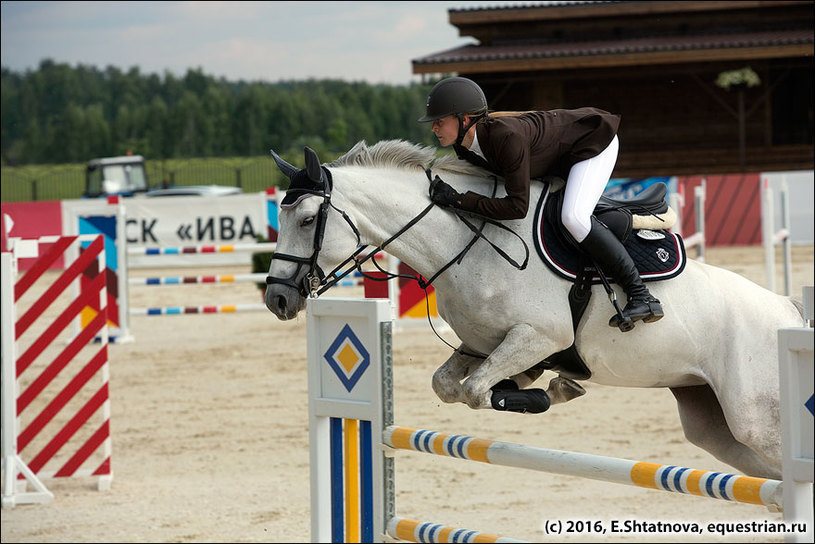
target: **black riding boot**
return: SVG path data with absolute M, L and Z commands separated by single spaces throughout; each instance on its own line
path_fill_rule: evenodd
M 664 314 L 659 300 L 652 296 L 642 281 L 638 271 L 632 259 L 618 238 L 601 222 L 592 215 L 591 220 L 592 224 L 589 235 L 578 245 L 594 259 L 596 263 L 622 287 L 626 293 L 628 298 L 627 304 L 622 311 L 623 321 L 616 313 L 609 321 L 609 327 L 619 327 L 621 331 L 626 332 L 633 329 L 635 321 L 642 320 L 647 323 L 655 322 L 662 318 Z

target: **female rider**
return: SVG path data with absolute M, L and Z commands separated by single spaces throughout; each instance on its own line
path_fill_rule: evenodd
M 661 305 L 644 284 L 632 259 L 618 238 L 592 214 L 609 180 L 616 161 L 619 147 L 617 133 L 620 117 L 596 108 L 560 109 L 555 110 L 488 114 L 486 96 L 476 83 L 463 77 L 450 77 L 439 82 L 432 88 L 427 99 L 426 113 L 418 122 L 432 122 L 432 130 L 443 147 L 452 145 L 459 158 L 483 167 L 504 178 L 506 197 L 492 198 L 472 192 L 461 194 L 442 181 L 434 186 L 430 199 L 441 206 L 451 206 L 496 219 L 520 219 L 526 216 L 529 206 L 530 179 L 556 175 L 566 180 L 561 222 L 580 247 L 622 286 L 627 296 L 627 303 L 622 311 L 623 321 L 615 314 L 608 323 L 613 327 L 640 320 L 648 324 L 664 317 Z

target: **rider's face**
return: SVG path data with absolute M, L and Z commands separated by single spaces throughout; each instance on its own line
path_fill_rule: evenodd
M 437 120 L 433 121 L 431 129 L 438 139 L 442 147 L 446 147 L 454 144 L 458 136 L 459 125 L 458 120 L 455 116 L 451 115 Z

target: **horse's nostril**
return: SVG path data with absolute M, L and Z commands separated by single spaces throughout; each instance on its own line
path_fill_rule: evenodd
M 286 298 L 282 295 L 278 295 L 276 298 L 277 307 L 279 314 L 280 315 L 284 315 L 286 310 Z

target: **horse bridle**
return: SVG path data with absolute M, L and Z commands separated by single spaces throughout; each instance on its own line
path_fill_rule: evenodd
M 424 217 L 437 204 L 431 203 L 394 235 L 361 258 L 358 256 L 369 246 L 361 244 L 361 237 L 358 229 L 346 212 L 336 207 L 331 201 L 331 190 L 333 186 L 330 170 L 321 166 L 325 181 L 323 191 L 311 190 L 303 192 L 324 198 L 317 215 L 312 254 L 308 257 L 273 252 L 272 260 L 276 259 L 296 263 L 297 267 L 289 278 L 277 278 L 267 275 L 266 285 L 279 284 L 296 289 L 303 298 L 317 297 L 351 273 L 356 270 L 364 277 L 377 281 L 387 281 L 394 278 L 402 278 L 415 279 L 421 288 L 426 290 L 436 278 L 454 263 L 459 263 L 479 238 L 486 240 L 500 255 L 517 269 L 522 270 L 526 267 L 529 257 L 529 250 L 522 238 L 506 226 L 487 217 L 479 216 L 482 221 L 490 223 L 510 232 L 520 239 L 524 246 L 526 254 L 523 263 L 519 264 L 482 234 L 484 223 L 480 227 L 476 227 L 463 216 L 461 210 L 450 208 L 470 229 L 474 234 L 473 239 L 452 259 L 428 280 L 418 276 L 391 273 L 381 268 L 373 257 Z M 351 228 L 357 239 L 357 247 L 355 251 L 328 274 L 324 274 L 317 262 L 323 241 L 329 208 L 336 210 Z M 361 267 L 369 259 L 384 277 L 369 276 Z M 296 279 L 305 265 L 309 268 L 299 284 Z M 439 180 L 438 175 L 434 180 L 428 168 L 426 174 L 432 185 Z M 353 263 L 349 268 L 345 268 L 349 263 Z
M 324 190 L 320 191 L 305 191 L 306 193 L 323 197 L 316 217 L 315 234 L 312 247 L 313 251 L 310 256 L 306 257 L 282 253 L 275 251 L 272 256 L 272 260 L 279 260 L 293 262 L 298 265 L 292 275 L 288 278 L 277 278 L 267 275 L 265 281 L 267 285 L 278 284 L 284 285 L 295 289 L 305 298 L 309 296 L 317 296 L 336 283 L 341 277 L 321 289 L 326 283 L 326 276 L 317 262 L 324 238 L 327 217 L 329 209 L 332 208 L 339 212 L 352 229 L 357 239 L 358 249 L 354 255 L 359 254 L 361 238 L 358 229 L 347 214 L 332 204 L 331 199 L 332 178 L 329 170 L 322 166 L 322 171 L 325 177 Z M 305 265 L 309 270 L 304 274 L 300 283 L 297 282 L 297 278 Z M 336 275 L 338 268 L 331 272 L 330 277 Z M 340 266 L 344 266 L 349 260 L 345 260 Z

